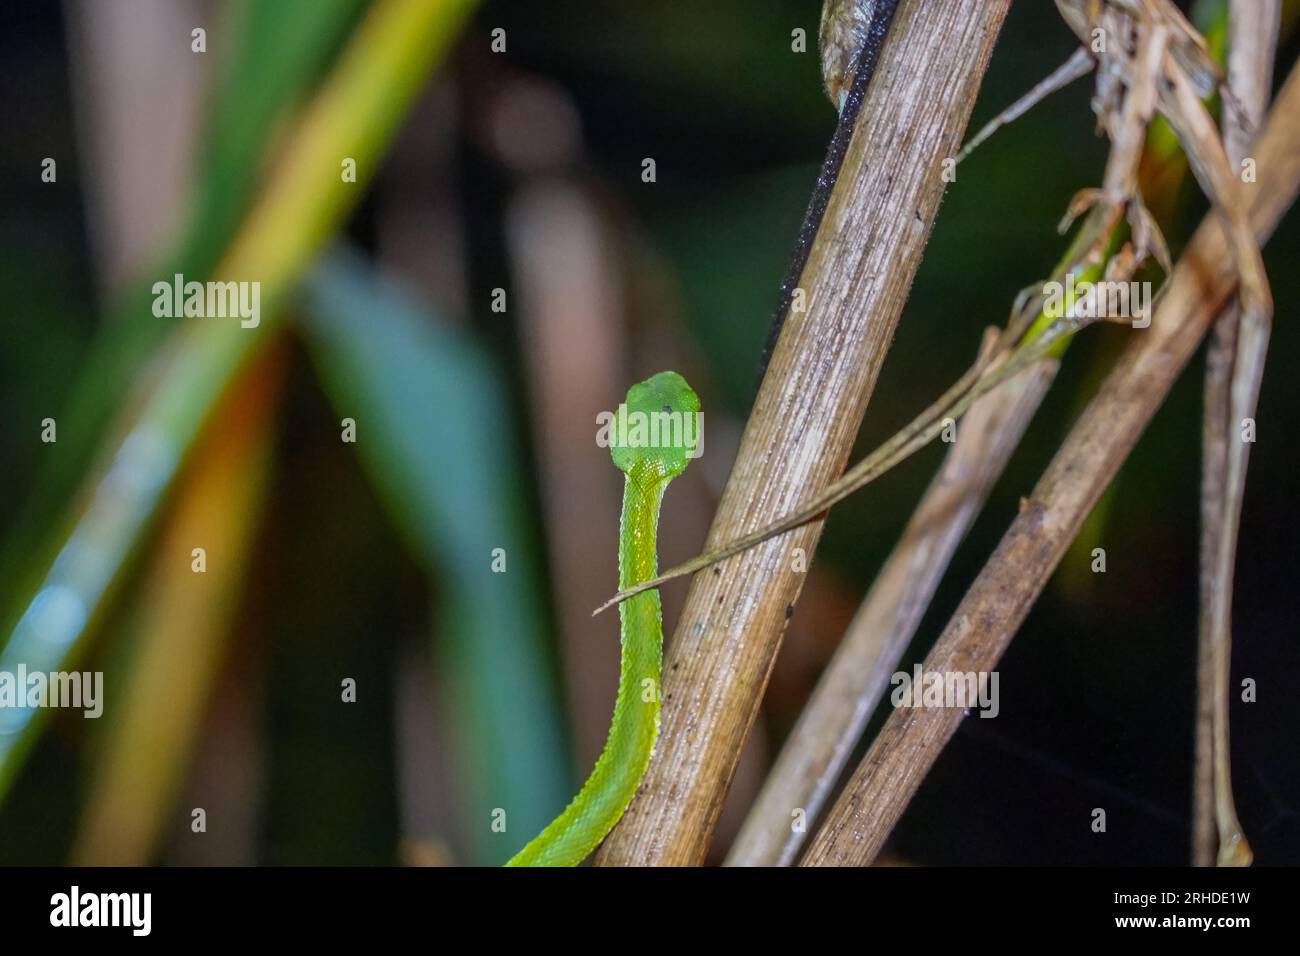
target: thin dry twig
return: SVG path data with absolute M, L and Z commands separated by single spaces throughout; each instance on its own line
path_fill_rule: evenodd
M 1249 446 L 1238 433 L 1242 418 L 1253 416 L 1269 337 L 1267 322 L 1242 329 L 1239 309 L 1231 305 L 1215 324 L 1208 351 L 1204 397 L 1201 564 L 1196 751 L 1193 823 L 1193 861 L 1198 865 L 1246 865 L 1252 856 L 1236 815 L 1231 786 L 1228 711 L 1230 666 L 1232 581 Z M 1237 108 L 1224 110 L 1224 136 L 1229 160 L 1238 167 L 1246 157 L 1255 131 L 1268 106 L 1280 15 L 1280 0 L 1234 0 L 1230 3 L 1228 79 Z
M 797 811 L 809 822 L 819 815 L 919 624 L 952 557 L 1005 466 L 1056 373 L 1058 361 L 1050 357 L 977 401 L 963 420 L 957 439 L 855 616 L 785 744 L 725 861 L 730 866 L 786 866 L 793 862 L 804 840 L 804 828 L 792 826 Z
M 1094 64 L 1091 54 L 1082 47 L 1075 51 L 1067 61 L 983 127 L 968 142 L 957 156 L 957 163 L 961 162 L 998 130 L 1019 118 L 1048 96 L 1091 72 Z
M 1206 220 L 1168 281 L 1151 327 L 1134 335 L 1134 339 L 1065 442 L 954 615 L 922 668 L 933 673 L 982 673 L 994 668 L 1094 503 L 1115 474 L 1213 320 L 1238 283 L 1237 260 L 1217 216 Z M 958 708 L 924 708 L 892 713 L 805 856 L 803 865 L 859 865 L 871 862 L 963 716 Z M 1293 119 L 1300 111 L 1300 71 L 1293 71 L 1255 153 L 1261 180 L 1251 195 L 1250 221 L 1255 239 L 1267 239 L 1300 188 L 1300 127 Z
M 1020 348 L 1020 362 L 1034 362 L 1025 373 L 1005 381 L 1007 361 L 1000 368 L 989 359 L 995 345 L 977 360 L 976 369 L 986 369 L 974 387 L 953 404 L 942 398 L 928 417 L 960 414 L 962 407 L 974 398 L 955 445 L 863 603 L 784 747 L 728 858 L 728 865 L 789 865 L 804 841 L 804 828 L 792 824 L 816 818 L 919 623 L 952 556 L 1014 450 L 1054 376 L 1059 362 L 1049 354 L 1064 329 L 1083 325 L 1082 321 L 1042 324 L 1048 317 L 1040 312 L 1035 331 Z M 1102 275 L 1114 282 L 1129 277 L 1137 259 L 1129 246 L 1120 247 L 1111 258 L 1094 237 L 1114 233 L 1120 224 L 1116 209 L 1097 207 L 1050 281 L 1063 282 L 1069 275 Z M 1028 286 L 1017 299 L 1003 343 L 1013 341 L 1043 303 L 1044 282 Z M 900 435 L 916 433 L 922 427 L 915 422 Z M 880 457 L 877 451 L 853 472 Z M 897 436 L 883 447 L 900 448 Z
M 867 99 L 857 114 L 852 140 L 800 279 L 808 309 L 790 311 L 776 346 L 709 537 L 710 545 L 740 537 L 773 513 L 784 513 L 830 482 L 844 467 L 917 267 L 942 194 L 941 160 L 954 155 L 1008 5 L 1007 0 L 911 0 L 900 5 Z M 663 734 L 639 795 L 597 858 L 601 864 L 693 864 L 702 860 L 803 579 L 789 555 L 793 547 L 810 556 L 819 538 L 820 523 L 796 529 L 788 539 L 749 551 L 694 581 L 665 665 Z
M 593 612 L 593 617 L 638 594 L 720 562 L 825 516 L 829 509 L 859 491 L 938 437 L 950 422 L 962 417 L 980 398 L 1035 365 L 1062 341 L 1099 320 L 1128 321 L 1128 316 L 1066 314 L 1032 337 L 1024 336 L 1034 316 L 1041 315 L 1042 283 L 1023 289 L 1005 330 L 987 329 L 978 361 L 953 385 L 915 419 L 838 478 L 787 515 L 723 545 L 712 548 L 660 574 L 619 591 Z M 1107 265 L 1106 280 L 1116 282 L 1131 275 L 1138 260 L 1125 249 Z M 1089 240 L 1082 263 L 1101 254 L 1108 233 Z
M 1024 374 L 1006 382 L 976 401 L 964 420 L 956 442 L 862 604 L 784 746 L 726 861 L 735 866 L 790 865 L 805 840 L 804 828 L 793 825 L 800 814 L 803 821 L 816 819 L 917 627 L 952 556 L 1019 441 L 1055 374 L 1058 360 L 1046 356 Z M 1105 230 L 1090 221 L 1074 242 L 1051 281 L 1063 281 L 1070 274 L 1090 275 L 1103 267 L 1104 255 L 1088 238 Z M 1045 283 L 1029 287 L 1017 298 L 1008 337 L 1021 327 Z M 1094 219 L 1105 217 L 1112 231 L 1119 223 L 1113 212 L 1099 208 L 1089 215 Z M 982 354 L 975 367 L 987 365 L 990 357 Z

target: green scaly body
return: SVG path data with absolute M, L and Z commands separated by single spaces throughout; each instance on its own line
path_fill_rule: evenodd
M 565 810 L 505 865 L 510 866 L 575 866 L 587 857 L 609 833 L 629 806 L 648 766 L 658 734 L 660 709 L 659 698 L 663 642 L 661 605 L 658 591 L 650 590 L 620 605 L 621 645 L 620 677 L 612 721 L 605 746 L 590 776 Z M 684 470 L 698 438 L 698 429 L 689 446 L 634 447 L 611 444 L 612 458 L 626 476 L 619 537 L 619 587 L 625 588 L 657 574 L 656 535 L 661 502 L 668 483 Z M 693 416 L 700 410 L 697 396 L 676 372 L 663 372 L 631 388 L 627 401 L 628 412 L 653 413 L 667 411 Z

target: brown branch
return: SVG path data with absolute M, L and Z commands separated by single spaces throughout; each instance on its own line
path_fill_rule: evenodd
M 1205 221 L 1169 280 L 1150 328 L 1134 332 L 1132 342 L 1065 442 L 954 615 L 922 667 L 933 673 L 987 672 L 994 668 L 1095 502 L 1115 474 L 1236 285 L 1235 262 L 1217 217 Z M 804 865 L 861 865 L 872 861 L 964 714 L 958 707 L 894 711 L 851 779 L 803 861 Z M 1300 89 L 1299 70 L 1291 75 L 1256 152 L 1261 182 L 1251 195 L 1251 226 L 1258 239 L 1267 239 L 1300 187 Z
M 1251 854 L 1236 816 L 1231 787 L 1228 717 L 1231 635 L 1231 600 L 1237 536 L 1243 496 L 1248 448 L 1237 433 L 1241 425 L 1233 411 L 1234 379 L 1258 382 L 1268 342 L 1267 325 L 1242 335 L 1240 310 L 1233 305 L 1216 321 L 1207 354 L 1204 393 L 1201 566 L 1196 743 L 1193 810 L 1193 862 L 1204 867 L 1215 862 L 1249 864 Z M 1280 0 L 1231 0 L 1230 10 L 1228 78 L 1232 104 L 1224 109 L 1225 143 L 1230 161 L 1237 165 L 1246 157 L 1257 125 L 1267 111 L 1280 15 Z M 1246 403 L 1253 410 L 1255 394 Z
M 1008 0 L 907 0 L 898 10 L 866 100 L 857 115 L 853 137 L 799 283 L 806 296 L 806 311 L 790 311 L 760 390 L 706 547 L 736 538 L 807 500 L 843 470 L 912 282 L 943 192 L 942 160 L 955 155 L 999 28 L 1009 7 Z M 665 665 L 663 724 L 660 742 L 638 797 L 597 857 L 600 864 L 698 864 L 704 857 L 745 737 L 751 727 L 785 627 L 804 580 L 794 548 L 810 559 L 822 527 L 815 521 L 721 564 L 694 580 Z
M 953 555 L 1020 440 L 1060 365 L 1053 352 L 977 401 L 963 420 L 956 442 L 877 577 L 786 742 L 725 863 L 734 866 L 791 865 L 803 845 L 806 835 L 792 826 L 796 810 L 807 820 L 817 819 L 923 617 Z M 1120 224 L 1114 211 L 1096 207 L 1049 281 L 1064 282 L 1067 276 L 1102 267 L 1103 251 L 1093 237 L 1110 235 Z M 1032 319 L 1035 286 L 1029 286 L 1018 300 L 1008 332 Z M 975 367 L 979 368 L 988 358 L 982 354 Z M 953 415 L 941 399 L 944 414 Z M 1047 328 L 1037 338 L 1049 337 Z
M 805 836 L 791 825 L 794 812 L 801 809 L 805 820 L 816 820 L 911 641 L 954 554 L 1017 445 L 1056 372 L 1058 360 L 1048 357 L 977 401 L 961 423 L 958 438 L 861 605 L 785 744 L 726 859 L 729 866 L 787 866 L 794 862 Z

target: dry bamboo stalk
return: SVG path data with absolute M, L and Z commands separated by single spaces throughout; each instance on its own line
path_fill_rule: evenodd
M 986 672 L 994 668 L 1094 503 L 1113 477 L 1217 314 L 1236 287 L 1235 265 L 1218 220 L 1212 216 L 1203 224 L 1168 282 L 1150 329 L 1139 331 L 1067 439 L 959 607 L 922 667 L 931 673 Z M 863 865 L 872 861 L 963 716 L 961 708 L 895 710 L 862 761 L 803 860 L 801 865 Z M 1300 76 L 1295 70 L 1281 94 L 1269 125 L 1255 152 L 1261 179 L 1251 194 L 1251 227 L 1261 241 L 1269 236 L 1300 186 Z
M 818 816 L 915 633 L 958 545 L 979 513 L 1055 375 L 1059 361 L 1049 357 L 978 400 L 962 420 L 958 438 L 854 618 L 784 747 L 728 856 L 727 866 L 786 866 L 794 862 L 805 834 L 791 825 L 797 809 L 808 822 Z
M 1251 855 L 1237 820 L 1231 788 L 1228 715 L 1231 636 L 1231 601 L 1235 546 L 1224 553 L 1225 535 L 1235 544 L 1244 487 L 1244 465 L 1235 480 L 1230 469 L 1230 443 L 1241 440 L 1232 416 L 1232 387 L 1239 349 L 1244 350 L 1247 369 L 1261 369 L 1268 336 L 1239 338 L 1240 310 L 1231 305 L 1215 324 L 1207 354 L 1203 427 L 1201 572 L 1196 737 L 1193 812 L 1193 863 L 1209 867 L 1222 855 L 1224 862 L 1249 863 Z M 1267 111 L 1280 17 L 1280 0 L 1232 0 L 1230 7 L 1228 81 L 1241 116 L 1225 109 L 1225 143 L 1230 161 L 1237 166 L 1246 157 L 1256 128 Z
M 997 34 L 1009 6 L 1008 0 L 910 0 L 900 5 L 866 99 L 858 112 L 852 139 L 798 285 L 806 293 L 806 310 L 791 309 L 766 374 L 706 546 L 733 539 L 792 509 L 838 476 L 844 467 L 912 281 L 943 192 L 942 160 L 955 155 Z M 803 580 L 794 549 L 810 560 L 821 530 L 817 521 L 733 558 L 695 578 L 665 663 L 663 726 L 658 747 L 638 797 L 596 858 L 601 865 L 698 864 L 703 857 Z

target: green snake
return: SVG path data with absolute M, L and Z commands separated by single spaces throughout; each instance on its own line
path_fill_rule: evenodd
M 565 810 L 505 865 L 510 866 L 577 866 L 602 842 L 628 808 L 649 764 L 658 734 L 660 711 L 659 695 L 663 641 L 661 604 L 658 591 L 650 589 L 620 605 L 621 643 L 620 676 L 613 716 L 606 743 L 591 774 Z M 614 463 L 625 475 L 619 542 L 619 586 L 623 589 L 657 574 L 656 534 L 662 497 L 671 480 L 682 473 L 698 448 L 699 427 L 669 429 L 669 439 L 643 445 L 635 429 L 620 429 L 609 445 Z M 678 422 L 695 422 L 700 407 L 697 395 L 679 374 L 667 370 L 631 387 L 626 400 L 627 421 L 645 421 L 665 413 Z

